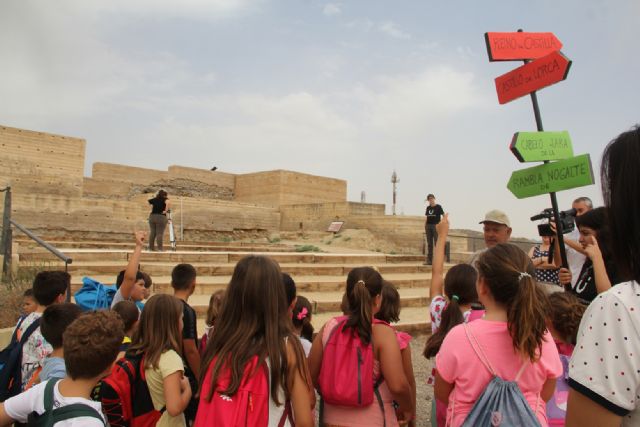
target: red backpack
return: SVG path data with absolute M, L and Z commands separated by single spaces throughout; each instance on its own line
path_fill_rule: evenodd
M 338 323 L 332 329 L 324 347 L 322 361 L 318 381 L 318 387 L 324 402 L 335 405 L 354 407 L 365 407 L 373 404 L 374 394 L 378 395 L 377 386 L 383 381 L 381 376 L 374 385 L 373 374 L 374 357 L 372 343 L 364 344 L 354 328 L 345 328 L 348 319 L 345 315 L 334 319 Z M 375 319 L 373 323 L 384 323 Z M 379 403 L 381 399 L 377 395 Z
M 247 426 L 258 427 L 267 427 L 269 423 L 270 376 L 268 367 L 265 361 L 260 363 L 258 356 L 254 356 L 245 367 L 241 383 L 236 393 L 232 396 L 226 396 L 220 392 L 228 387 L 231 377 L 231 370 L 223 368 L 219 374 L 216 389 L 212 396 L 210 401 L 205 400 L 211 389 L 211 381 L 214 367 L 217 358 L 213 359 L 201 386 L 200 399 L 194 427 L 243 427 Z M 290 425 L 294 425 L 292 418 L 290 402 L 286 400 L 284 412 L 277 427 L 283 427 L 288 418 Z
M 154 427 L 165 410 L 164 406 L 161 410 L 155 410 L 147 384 L 142 354 L 136 355 L 127 353 L 124 358 L 117 361 L 109 375 L 100 382 L 94 391 L 94 400 L 100 401 L 104 412 L 107 417 L 109 424 L 113 427 Z

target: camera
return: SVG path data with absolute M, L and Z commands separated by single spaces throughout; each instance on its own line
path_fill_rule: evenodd
M 540 214 L 535 215 L 530 218 L 531 221 L 535 221 L 545 219 L 549 221 L 545 224 L 539 224 L 538 229 L 539 235 L 542 237 L 546 236 L 550 237 L 555 236 L 555 234 L 548 223 L 554 219 L 553 209 L 549 208 L 543 210 Z M 568 210 L 559 212 L 560 222 L 562 227 L 563 235 L 572 232 L 575 228 L 575 223 L 576 209 L 570 209 Z

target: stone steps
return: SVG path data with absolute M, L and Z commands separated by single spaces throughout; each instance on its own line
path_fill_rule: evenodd
M 292 275 L 313 276 L 335 276 L 342 275 L 346 276 L 351 269 L 363 265 L 359 263 L 280 263 L 281 270 Z M 111 274 L 115 277 L 127 265 L 122 261 L 79 261 L 68 265 L 69 274 L 87 276 Z M 397 263 L 393 264 L 378 263 L 370 265 L 376 268 L 381 274 L 406 273 L 427 273 L 431 272 L 431 267 L 413 263 Z M 225 263 L 191 262 L 196 269 L 198 276 L 231 276 L 236 263 Z M 174 262 L 142 261 L 140 269 L 153 276 L 169 276 L 176 263 Z M 63 262 L 51 262 L 50 266 L 63 267 Z M 23 266 L 27 267 L 31 264 L 26 262 Z
M 344 290 L 346 282 L 346 275 L 333 276 L 323 275 L 305 276 L 291 275 L 296 283 L 298 289 L 306 291 L 335 291 Z M 384 278 L 392 283 L 399 288 L 414 288 L 421 287 L 426 289 L 430 282 L 430 273 L 411 273 L 405 274 L 402 273 L 398 274 L 385 274 Z M 217 290 L 226 288 L 231 278 L 230 274 L 223 276 L 199 276 L 197 279 L 197 285 L 194 294 L 209 295 Z M 152 276 L 153 284 L 152 288 L 153 292 L 172 293 L 171 283 L 171 276 Z M 91 278 L 105 284 L 113 284 L 115 281 L 115 275 L 93 275 Z M 71 289 L 73 293 L 81 287 L 82 280 L 82 276 L 76 275 L 72 275 Z
M 318 328 L 328 319 L 339 314 L 348 272 L 355 267 L 366 265 L 376 267 L 383 277 L 398 288 L 401 298 L 402 311 L 400 328 L 415 333 L 428 333 L 428 307 L 430 300 L 428 293 L 431 277 L 431 267 L 422 265 L 423 257 L 418 255 L 390 255 L 379 253 L 352 253 L 274 252 L 242 250 L 223 250 L 229 247 L 221 245 L 214 250 L 195 250 L 171 252 L 155 252 L 143 251 L 140 264 L 141 270 L 150 274 L 153 280 L 153 293 L 172 293 L 170 273 L 176 263 L 191 263 L 198 272 L 196 291 L 189 301 L 198 313 L 199 323 L 203 323 L 211 294 L 217 290 L 225 289 L 229 282 L 236 263 L 245 256 L 260 253 L 270 257 L 279 263 L 282 271 L 290 274 L 296 282 L 299 294 L 308 298 L 314 305 L 314 324 Z M 70 247 L 60 249 L 74 260 L 68 267 L 72 280 L 72 293 L 80 288 L 84 275 L 106 284 L 114 284 L 117 273 L 125 267 L 131 252 L 130 248 L 120 248 L 102 249 L 81 247 L 83 242 L 71 242 Z M 22 246 L 19 252 L 20 266 L 57 269 L 65 267 L 63 263 L 39 249 L 26 249 Z M 234 249 L 240 249 L 241 245 L 236 244 Z
M 265 253 L 258 251 L 243 251 L 239 252 L 223 251 L 195 251 L 158 252 L 142 251 L 141 262 L 160 261 L 177 263 L 186 262 L 235 263 L 245 256 L 252 254 L 262 254 L 267 255 L 279 263 L 316 263 L 320 264 L 353 263 L 363 265 L 369 265 L 379 263 L 416 263 L 424 261 L 424 257 L 419 255 L 389 255 L 380 253 L 362 254 L 336 253 L 301 252 L 283 252 Z M 60 248 L 58 249 L 76 262 L 87 261 L 109 261 L 120 260 L 126 262 L 130 254 L 128 250 L 104 249 L 84 249 Z M 34 249 L 32 250 L 20 250 L 19 255 L 20 261 L 31 262 L 44 262 L 59 261 L 54 255 L 43 249 Z
M 294 251 L 295 247 L 290 245 L 275 243 L 226 242 L 178 242 L 178 248 L 182 251 L 246 251 L 255 252 L 259 251 L 268 252 L 281 252 Z M 98 241 L 78 242 L 62 240 L 43 239 L 55 247 L 68 249 L 101 249 L 124 250 L 133 250 L 135 244 L 130 241 Z M 28 250 L 36 249 L 40 249 L 34 241 L 29 239 L 27 240 L 15 239 L 19 245 Z M 169 241 L 165 241 L 168 250 L 170 245 Z

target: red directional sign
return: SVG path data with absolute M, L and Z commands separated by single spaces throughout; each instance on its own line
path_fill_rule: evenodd
M 551 32 L 538 33 L 524 32 L 487 32 L 485 35 L 485 40 L 490 61 L 501 61 L 516 60 L 535 59 L 540 58 L 552 52 L 560 50 L 563 46 L 559 39 Z
M 572 62 L 561 53 L 556 51 L 543 57 L 526 64 L 495 79 L 495 83 L 499 101 L 501 105 L 540 89 L 551 85 L 566 79 Z

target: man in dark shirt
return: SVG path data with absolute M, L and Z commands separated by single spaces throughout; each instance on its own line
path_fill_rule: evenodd
M 425 214 L 426 216 L 425 231 L 427 242 L 427 255 L 425 265 L 432 265 L 433 253 L 433 248 L 438 237 L 436 229 L 436 225 L 440 222 L 441 217 L 444 213 L 443 209 L 440 204 L 436 204 L 435 197 L 433 194 L 428 194 L 427 199 L 428 203 Z
M 182 301 L 183 307 L 183 326 L 182 355 L 185 366 L 185 375 L 189 380 L 194 397 L 198 387 L 198 380 L 200 372 L 200 355 L 198 351 L 197 338 L 197 318 L 195 310 L 188 303 L 188 298 L 193 294 L 196 284 L 196 269 L 190 264 L 179 264 L 174 267 L 171 276 L 171 285 L 174 290 L 174 296 Z M 184 412 L 188 424 L 195 419 L 198 402 L 196 398 L 193 398 Z

